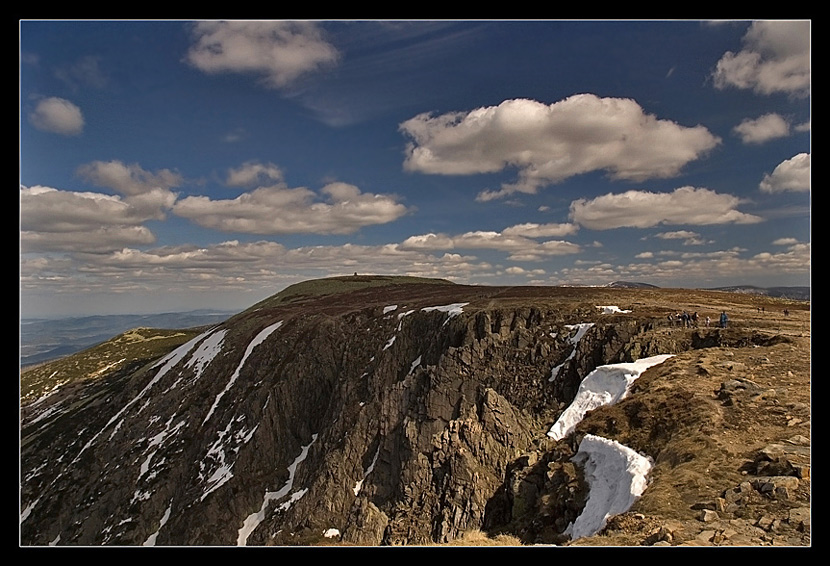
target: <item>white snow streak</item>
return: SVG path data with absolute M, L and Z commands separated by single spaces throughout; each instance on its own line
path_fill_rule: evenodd
M 371 463 L 369 467 L 364 471 L 363 478 L 357 482 L 353 490 L 355 497 L 359 494 L 362 488 L 364 482 L 366 478 L 373 470 L 378 458 L 380 447 L 378 447 Z
M 597 306 L 597 308 L 602 310 L 602 314 L 626 313 L 633 312 L 630 310 L 622 310 L 616 306 Z
M 309 449 L 316 440 L 318 435 L 314 433 L 311 443 L 303 447 L 300 454 L 288 468 L 289 475 L 288 479 L 281 489 L 275 492 L 266 492 L 261 507 L 259 511 L 248 516 L 245 520 L 243 525 L 238 532 L 237 546 L 245 546 L 248 538 L 255 528 L 264 520 L 266 508 L 268 503 L 273 500 L 278 500 L 288 494 L 293 487 L 294 478 L 297 466 L 307 457 Z M 298 495 L 294 494 L 287 504 L 289 505 L 304 495 L 307 490 L 302 490 Z
M 195 375 L 195 380 L 200 378 L 203 370 L 221 351 L 223 340 L 227 333 L 226 328 L 212 334 L 202 342 L 186 364 L 186 367 L 194 367 Z
M 161 520 L 159 525 L 159 529 L 154 533 L 149 536 L 147 540 L 143 544 L 143 546 L 154 546 L 158 535 L 161 529 L 166 523 L 170 516 L 171 512 L 171 507 L 168 507 L 165 512 Z
M 549 376 L 549 381 L 553 382 L 558 375 L 562 367 L 569 361 L 575 357 L 576 353 L 576 347 L 579 342 L 584 336 L 587 331 L 595 324 L 592 323 L 583 323 L 575 325 L 566 325 L 565 327 L 570 330 L 576 329 L 578 331 L 568 341 L 574 346 L 571 352 L 564 362 L 552 368 L 550 378 Z
M 260 344 L 274 331 L 278 329 L 282 324 L 282 320 L 263 329 L 251 342 L 247 347 L 242 359 L 233 374 L 230 380 L 226 386 L 217 396 L 202 424 L 204 424 L 209 420 L 221 399 L 232 386 L 238 377 L 241 370 L 252 351 Z
M 181 361 L 188 352 L 207 335 L 213 330 L 208 330 L 179 347 L 152 366 L 154 368 L 164 364 L 156 375 L 142 390 L 137 396 L 130 401 L 115 415 L 111 418 L 103 428 L 90 439 L 75 458 L 76 461 L 83 453 L 110 425 L 121 417 L 129 408 L 143 397 L 166 373 Z
M 397 317 L 399 321 L 397 328 L 397 332 L 398 331 L 402 330 L 403 318 L 410 315 L 414 312 L 415 312 L 414 309 L 401 313 L 398 314 Z
M 31 403 L 29 407 L 34 407 L 38 405 L 44 401 L 59 390 L 59 388 L 71 380 L 65 379 L 58 382 L 54 384 L 50 390 L 46 392 L 40 397 Z M 50 380 L 59 372 L 56 369 L 46 380 Z
M 411 366 L 408 375 L 411 375 L 415 369 L 415 368 L 421 364 L 422 356 L 418 356 L 411 364 Z
M 37 504 L 41 498 L 38 498 L 33 501 L 21 512 L 19 522 L 21 524 L 27 519 L 30 514 L 32 510 Z
M 568 435 L 588 411 L 601 406 L 616 403 L 627 395 L 629 387 L 646 369 L 663 362 L 673 355 L 659 355 L 641 359 L 631 363 L 623 363 L 600 366 L 584 378 L 572 403 L 562 414 L 547 434 L 558 441 Z
M 166 424 L 164 430 L 150 439 L 147 450 L 152 449 L 141 466 L 138 479 L 141 479 L 149 470 L 152 459 L 163 442 L 170 436 L 174 435 L 185 425 L 185 421 L 181 421 L 173 427 L 171 429 L 171 425 L 174 417 L 171 417 Z
M 384 315 L 395 310 L 397 310 L 398 306 L 396 305 L 391 305 L 384 307 L 383 312 Z
M 448 313 L 450 318 L 460 315 L 463 311 L 463 307 L 469 304 L 467 301 L 462 303 L 455 303 L 447 305 L 431 307 L 427 307 L 420 309 L 424 312 L 438 311 Z
M 243 421 L 245 417 L 241 415 L 234 420 L 230 421 L 224 430 L 218 433 L 219 437 L 209 449 L 205 459 L 212 458 L 220 464 L 206 481 L 210 486 L 202 495 L 201 500 L 205 499 L 209 494 L 223 485 L 233 477 L 232 469 L 235 462 L 231 462 L 226 456 L 226 448 L 236 454 L 242 444 L 246 444 L 252 436 L 258 425 L 254 426 L 250 431 L 241 430 L 232 434 L 231 429 L 234 423 Z M 202 461 L 200 476 L 203 480 L 205 465 Z
M 646 477 L 652 466 L 652 461 L 631 449 L 614 441 L 591 435 L 586 435 L 581 442 L 577 453 L 572 460 L 583 465 L 585 477 L 590 489 L 589 496 L 584 509 L 579 516 L 565 531 L 573 539 L 594 535 L 604 527 L 609 517 L 627 511 L 645 490 L 647 483 Z

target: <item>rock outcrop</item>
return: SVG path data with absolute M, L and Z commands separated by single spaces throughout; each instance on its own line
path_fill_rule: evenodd
M 545 434 L 576 393 L 582 379 L 600 365 L 745 341 L 748 348 L 765 340 L 720 329 L 666 329 L 659 307 L 606 316 L 595 307 L 613 297 L 633 302 L 640 290 L 600 290 L 514 289 L 415 284 L 376 287 L 266 302 L 205 331 L 160 359 L 60 388 L 57 392 L 21 408 L 21 545 L 418 545 L 447 543 L 474 529 L 515 534 L 525 543 L 567 544 L 566 529 L 585 505 L 588 489 L 573 456 L 582 435 L 601 431 L 630 442 L 631 447 L 660 461 L 683 462 L 679 434 L 711 425 L 688 412 L 698 399 L 682 386 L 671 397 L 639 397 L 606 413 L 597 411 L 573 435 L 556 443 Z M 772 446 L 759 453 L 753 472 L 779 476 L 808 475 L 809 457 Z M 757 392 L 747 376 L 738 376 L 710 394 L 721 406 Z M 781 496 L 799 488 L 775 479 L 769 484 L 751 485 L 754 492 Z M 694 367 L 701 374 L 715 371 L 717 362 L 708 358 Z M 739 505 L 741 498 L 720 491 L 726 505 Z M 684 371 L 684 362 L 661 372 Z

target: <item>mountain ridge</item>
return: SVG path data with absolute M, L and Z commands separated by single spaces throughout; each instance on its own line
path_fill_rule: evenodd
M 749 489 L 734 509 L 722 506 L 723 524 L 704 544 L 809 544 L 809 475 L 799 454 L 758 459 L 765 447 L 801 435 L 809 440 L 809 304 L 743 294 L 684 290 L 441 285 L 414 283 L 364 287 L 343 293 L 289 293 L 211 326 L 176 337 L 169 345 L 116 365 L 127 350 L 115 343 L 105 368 L 72 383 L 44 382 L 21 406 L 21 545 L 353 545 L 364 546 L 452 544 L 478 529 L 493 538 L 510 535 L 514 544 L 691 544 L 716 524 L 698 520 L 699 508 L 749 480 L 782 475 L 793 479 L 788 498 L 759 499 L 762 487 Z M 648 489 L 631 510 L 616 517 L 598 534 L 570 541 L 565 528 L 581 514 L 589 489 L 585 472 L 571 461 L 586 434 L 608 436 L 649 456 L 655 463 Z M 675 357 L 637 379 L 637 391 L 618 405 L 595 410 L 562 441 L 545 434 L 574 398 L 584 377 L 601 365 L 669 353 Z M 731 313 L 729 328 L 671 326 L 665 315 L 681 309 Z M 118 338 L 131 347 L 161 344 L 161 336 L 129 333 Z M 42 379 L 65 372 L 54 363 L 36 368 Z M 777 531 L 760 530 L 756 523 L 766 515 L 778 523 Z M 33 373 L 23 371 L 20 384 L 33 383 Z

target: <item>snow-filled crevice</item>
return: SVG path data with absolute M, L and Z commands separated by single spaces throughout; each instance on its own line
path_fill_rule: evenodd
M 300 453 L 291 465 L 288 467 L 289 477 L 281 489 L 275 492 L 265 492 L 260 510 L 248 516 L 239 530 L 237 538 L 237 546 L 245 546 L 250 535 L 265 518 L 268 505 L 270 501 L 277 501 L 289 494 L 293 488 L 295 474 L 298 465 L 306 459 L 311 446 L 316 440 L 319 435 L 313 434 L 311 442 L 307 445 L 303 446 Z M 308 491 L 304 489 L 292 494 L 287 501 L 282 504 L 278 509 L 285 510 Z
M 589 495 L 582 513 L 577 518 L 565 531 L 572 539 L 576 539 L 596 534 L 604 527 L 609 517 L 627 511 L 646 489 L 648 474 L 652 466 L 651 460 L 628 447 L 611 440 L 592 435 L 586 435 L 580 443 L 579 450 L 573 458 L 574 462 L 582 465 L 584 476 L 589 487 Z
M 582 419 L 588 411 L 595 409 L 601 406 L 613 404 L 626 397 L 632 383 L 646 370 L 669 359 L 671 354 L 648 357 L 629 363 L 622 363 L 599 366 L 582 380 L 575 398 L 560 416 L 548 432 L 549 437 L 559 440 L 567 436 Z
M 574 522 L 569 525 L 564 533 L 574 539 L 594 535 L 604 527 L 609 517 L 627 511 L 646 489 L 648 475 L 652 465 L 651 459 L 615 441 L 590 434 L 584 436 L 573 459 L 574 463 L 581 465 L 589 491 L 584 509 Z M 609 364 L 597 367 L 583 379 L 573 400 L 549 430 L 547 435 L 555 440 L 561 440 L 570 435 L 588 412 L 606 405 L 612 405 L 627 397 L 632 385 L 645 371 L 670 359 L 673 354 L 663 354 L 640 359 L 633 362 Z M 569 359 L 575 355 L 576 346 L 590 326 L 582 324 L 568 328 L 577 332 L 569 339 L 574 348 Z M 598 307 L 606 314 L 623 312 L 616 308 Z M 561 365 L 554 368 L 550 377 L 555 378 Z
M 224 395 L 228 392 L 237 379 L 247 359 L 256 347 L 260 345 L 269 335 L 282 326 L 282 320 L 263 329 L 248 345 L 241 360 L 226 386 L 217 396 L 202 424 L 204 425 L 210 418 L 219 404 Z
M 562 363 L 552 368 L 549 378 L 550 383 L 551 382 L 555 381 L 564 366 L 576 356 L 577 352 L 577 347 L 579 343 L 584 337 L 588 330 L 595 325 L 592 323 L 580 323 L 582 324 L 571 325 L 567 325 L 564 327 L 571 331 L 576 331 L 568 340 L 572 347 L 570 354 Z

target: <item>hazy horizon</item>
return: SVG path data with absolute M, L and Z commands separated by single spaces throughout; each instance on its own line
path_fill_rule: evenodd
M 41 315 L 36 315 L 37 309 L 29 309 L 28 314 L 21 311 L 20 321 L 37 320 L 58 320 L 113 316 L 158 316 L 170 314 L 182 314 L 198 312 L 209 312 L 235 314 L 248 309 L 258 302 L 278 293 L 285 288 L 275 291 L 265 296 L 257 298 L 254 302 L 242 304 L 238 308 L 206 307 L 184 308 L 184 303 L 179 302 L 173 305 L 181 308 L 137 311 L 126 310 L 112 306 L 107 308 L 107 312 L 83 311 L 68 311 L 64 313 L 52 311 L 45 312 Z M 713 290 L 732 287 L 755 287 L 761 289 L 767 289 L 774 288 L 779 286 L 762 287 L 752 285 L 736 284 L 728 284 L 723 286 L 698 288 L 702 290 Z M 780 286 L 784 288 L 790 287 L 811 289 L 811 281 L 805 285 Z M 626 281 L 626 283 L 650 285 L 650 283 L 643 281 Z M 596 285 L 583 285 L 587 287 L 604 286 L 601 284 Z M 679 287 L 656 287 L 668 289 Z M 376 275 L 383 276 L 382 274 L 363 274 L 367 275 Z M 566 283 L 558 286 L 568 286 Z

